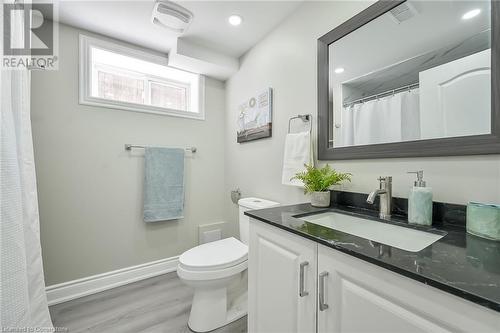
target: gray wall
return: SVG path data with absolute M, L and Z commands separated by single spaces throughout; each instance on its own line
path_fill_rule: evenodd
M 368 2 L 307 2 L 303 5 L 241 59 L 241 69 L 226 84 L 210 79 L 206 80 L 206 121 L 200 121 L 78 105 L 78 30 L 61 25 L 60 36 L 60 71 L 34 72 L 32 76 L 32 115 L 40 208 L 43 257 L 47 285 L 58 283 L 177 255 L 197 244 L 198 225 L 227 220 L 226 235 L 237 234 L 237 206 L 231 203 L 227 191 L 240 186 L 244 196 L 260 196 L 287 204 L 307 201 L 301 189 L 281 185 L 283 147 L 289 117 L 301 113 L 316 113 L 316 39 L 367 6 Z M 472 200 L 500 202 L 500 156 L 477 156 L 472 157 L 394 159 L 332 162 L 333 167 L 354 173 L 353 183 L 343 188 L 352 191 L 367 192 L 378 186 L 376 176 L 388 174 L 394 177 L 395 195 L 405 197 L 413 179 L 406 171 L 424 168 L 428 184 L 434 188 L 435 200 L 462 203 Z M 132 154 L 123 150 L 123 143 L 195 145 L 200 149 L 193 158 L 187 158 L 186 218 L 180 221 L 146 225 L 142 220 L 142 194 L 143 158 L 140 152 Z M 237 105 L 251 94 L 267 87 L 274 88 L 273 138 L 243 144 L 236 144 Z
M 316 121 L 317 106 L 316 97 L 316 39 L 368 6 L 370 2 L 344 1 L 332 1 L 330 2 L 306 2 L 263 40 L 249 51 L 241 60 L 240 69 L 226 84 L 226 190 L 240 187 L 244 196 L 252 195 L 270 199 L 284 203 L 295 203 L 309 200 L 300 189 L 281 185 L 281 173 L 284 141 L 287 130 L 288 118 L 296 114 L 312 113 Z M 500 202 L 500 156 L 488 156 L 437 158 L 389 159 L 328 162 L 339 170 L 353 172 L 353 183 L 342 187 L 346 190 L 366 193 L 378 187 L 377 177 L 381 175 L 393 175 L 394 196 L 406 197 L 414 176 L 405 173 L 422 168 L 429 186 L 433 187 L 435 200 L 463 204 L 470 200 L 489 202 Z M 274 91 L 273 138 L 242 144 L 236 144 L 237 105 L 251 94 L 270 85 Z M 237 208 L 226 201 L 227 220 L 237 218 Z
M 32 73 L 32 118 L 41 221 L 41 238 L 46 284 L 50 285 L 151 261 L 178 255 L 198 243 L 198 225 L 222 221 L 224 214 L 224 132 L 225 89 L 222 82 L 206 78 L 206 120 L 202 121 L 78 105 L 78 30 L 61 24 L 60 29 L 60 67 L 58 71 L 38 71 Z M 146 224 L 142 220 L 143 152 L 126 152 L 123 147 L 125 143 L 136 143 L 198 147 L 197 154 L 186 158 L 186 191 L 185 218 L 181 220 Z

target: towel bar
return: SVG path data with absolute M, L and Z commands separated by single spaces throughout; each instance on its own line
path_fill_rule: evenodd
M 126 144 L 124 145 L 125 149 L 126 150 L 130 150 L 133 148 L 144 148 L 148 146 L 140 145 Z M 194 153 L 198 150 L 197 149 L 196 147 L 167 147 L 170 148 L 183 148 L 188 151 L 190 151 L 193 153 Z M 166 146 L 165 148 L 167 148 Z
M 299 114 L 299 115 L 292 117 L 289 120 L 288 129 L 288 133 L 290 133 L 291 129 L 291 124 L 292 120 L 296 119 L 300 119 L 304 122 L 309 122 L 309 131 L 311 134 L 312 130 L 312 115 L 310 114 L 305 114 L 303 115 Z

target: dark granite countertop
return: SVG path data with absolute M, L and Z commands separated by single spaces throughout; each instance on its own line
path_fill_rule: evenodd
M 408 224 L 402 216 L 396 216 L 390 222 L 408 227 L 440 233 L 447 232 L 444 237 L 419 252 L 410 252 L 386 245 L 373 243 L 366 239 L 303 221 L 298 218 L 313 213 L 331 211 L 376 220 L 386 223 L 378 218 L 377 211 L 345 206 L 338 206 L 327 208 L 316 208 L 308 204 L 293 205 L 245 212 L 247 216 L 261 221 L 312 240 L 316 242 L 432 286 L 478 304 L 500 312 L 500 242 L 491 241 L 467 234 L 464 227 L 448 223 L 434 223 L 433 227 L 416 227 Z

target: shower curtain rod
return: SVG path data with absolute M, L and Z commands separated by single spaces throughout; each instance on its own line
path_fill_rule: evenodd
M 353 106 L 353 105 L 376 99 L 383 97 L 384 97 L 408 90 L 408 91 L 412 91 L 411 90 L 419 87 L 419 83 L 414 83 L 409 85 L 398 88 L 381 93 L 358 99 L 348 103 L 344 103 L 343 106 L 346 107 Z
M 125 149 L 126 150 L 130 150 L 133 148 L 145 148 L 150 146 L 140 145 L 126 144 L 124 145 Z M 196 147 L 168 147 L 171 148 L 184 148 L 184 149 L 193 153 L 194 153 L 198 150 L 197 149 Z M 158 147 L 160 147 L 159 145 Z M 163 147 L 162 145 L 161 147 Z

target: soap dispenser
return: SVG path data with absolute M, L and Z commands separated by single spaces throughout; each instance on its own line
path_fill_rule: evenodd
M 407 172 L 409 173 L 416 174 L 417 179 L 414 184 L 409 193 L 408 202 L 408 222 L 413 224 L 426 225 L 432 225 L 432 209 L 433 205 L 432 198 L 432 188 L 426 187 L 426 183 L 423 179 L 423 170 L 414 172 Z

